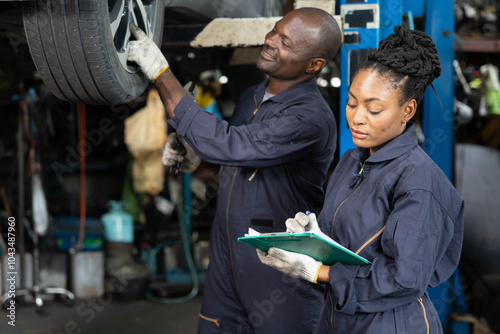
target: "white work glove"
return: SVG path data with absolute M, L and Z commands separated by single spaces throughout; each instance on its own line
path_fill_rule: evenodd
M 285 223 L 287 228 L 287 233 L 303 233 L 307 229 L 308 232 L 314 232 L 320 231 L 320 229 L 316 219 L 316 215 L 313 213 L 308 213 L 306 214 L 302 212 L 298 212 L 293 219 L 291 218 L 287 219 Z
M 168 140 L 164 148 L 162 160 L 163 164 L 168 167 L 172 167 L 178 169 L 178 171 L 185 173 L 191 173 L 198 167 L 201 162 L 201 160 L 185 140 L 184 138 L 180 136 L 175 133 L 168 134 Z
M 154 82 L 157 78 L 157 77 L 168 69 L 169 65 L 166 59 L 158 46 L 147 36 L 145 32 L 140 29 L 135 23 L 131 22 L 129 25 L 131 33 L 137 39 L 134 41 L 130 41 L 128 45 L 129 48 L 128 59 L 130 61 L 136 62 L 148 79 Z
M 317 279 L 319 274 L 322 263 L 306 255 L 288 251 L 279 248 L 271 247 L 267 253 L 257 248 L 257 254 L 261 262 L 294 278 L 298 278 L 306 280 L 310 282 L 317 283 Z

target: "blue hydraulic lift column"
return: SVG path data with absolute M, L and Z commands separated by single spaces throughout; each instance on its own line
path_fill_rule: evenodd
M 432 88 L 428 88 L 425 94 L 423 102 L 422 127 L 424 135 L 424 140 L 423 147 L 426 152 L 451 180 L 453 180 L 454 134 L 454 118 L 453 107 L 455 91 L 453 62 L 455 58 L 453 42 L 454 38 L 455 23 L 454 16 L 454 4 L 452 0 L 442 0 L 438 1 L 426 1 L 425 8 L 425 32 L 431 36 L 435 43 L 438 51 L 441 67 L 441 76 L 434 81 L 433 84 L 438 94 L 443 107 L 442 109 L 438 98 Z

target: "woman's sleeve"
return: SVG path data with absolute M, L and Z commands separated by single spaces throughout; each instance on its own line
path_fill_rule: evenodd
M 369 313 L 386 311 L 420 298 L 437 273 L 441 282 L 447 279 L 453 272 L 458 264 L 460 255 L 463 214 L 463 202 L 457 198 L 452 208 L 444 208 L 437 202 L 432 193 L 422 190 L 416 190 L 405 193 L 397 199 L 393 210 L 387 220 L 385 229 L 381 236 L 380 244 L 383 254 L 373 259 L 372 264 L 365 266 L 348 266 L 337 263 L 332 266 L 330 272 L 330 286 L 334 299 L 334 306 L 337 311 L 351 315 L 357 312 L 365 312 Z M 462 214 L 449 214 L 448 209 Z

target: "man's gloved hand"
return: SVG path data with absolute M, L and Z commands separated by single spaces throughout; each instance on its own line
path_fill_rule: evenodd
M 317 284 L 317 280 L 322 264 L 322 262 L 317 261 L 307 255 L 291 252 L 273 247 L 268 250 L 267 253 L 257 248 L 257 254 L 261 262 L 294 278 L 300 278 Z
M 315 213 L 310 213 L 306 214 L 302 212 L 298 212 L 293 219 L 291 218 L 287 219 L 285 223 L 287 228 L 287 233 L 301 233 L 305 232 L 305 230 L 313 232 L 314 231 L 319 231 L 320 229 L 317 222 Z
M 158 76 L 168 69 L 169 65 L 166 59 L 157 45 L 147 36 L 145 32 L 140 29 L 135 23 L 131 22 L 129 26 L 132 34 L 136 39 L 135 41 L 129 41 L 129 49 L 128 60 L 131 61 L 136 62 L 148 79 L 154 82 Z
M 164 148 L 162 160 L 163 164 L 168 167 L 172 167 L 179 164 L 179 171 L 185 173 L 192 173 L 198 167 L 201 162 L 201 160 L 185 140 L 183 137 L 179 136 L 175 133 L 168 134 L 168 140 Z

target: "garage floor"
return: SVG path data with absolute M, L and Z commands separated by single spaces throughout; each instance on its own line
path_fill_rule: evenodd
M 103 297 L 99 299 L 77 300 L 71 308 L 58 301 L 45 301 L 42 315 L 36 312 L 33 304 L 21 305 L 16 305 L 16 324 L 15 328 L 8 325 L 8 313 L 4 310 L 0 310 L 0 333 L 31 334 L 87 334 L 100 333 L 115 334 L 119 333 L 170 334 L 189 334 L 196 333 L 202 297 L 201 292 L 194 299 L 180 304 L 167 304 L 152 302 L 148 300 L 123 301 L 111 298 L 107 299 Z M 470 311 L 478 315 L 481 322 L 488 324 L 493 333 L 500 333 L 500 320 L 498 316 L 500 309 L 500 275 L 484 276 L 484 284 L 478 281 L 468 288 L 473 290 L 473 296 L 476 301 L 474 309 Z
M 131 301 L 126 302 L 113 300 L 84 300 L 76 301 L 72 307 L 67 307 L 61 302 L 56 301 L 46 302 L 44 306 L 46 314 L 42 315 L 37 314 L 33 305 L 17 306 L 15 328 L 9 325 L 6 311 L 0 310 L 0 333 L 31 334 L 85 334 L 102 333 L 113 334 L 117 333 L 172 334 L 185 334 L 196 333 L 197 326 L 202 296 L 197 296 L 193 300 L 179 304 L 170 304 L 156 303 L 145 300 Z

